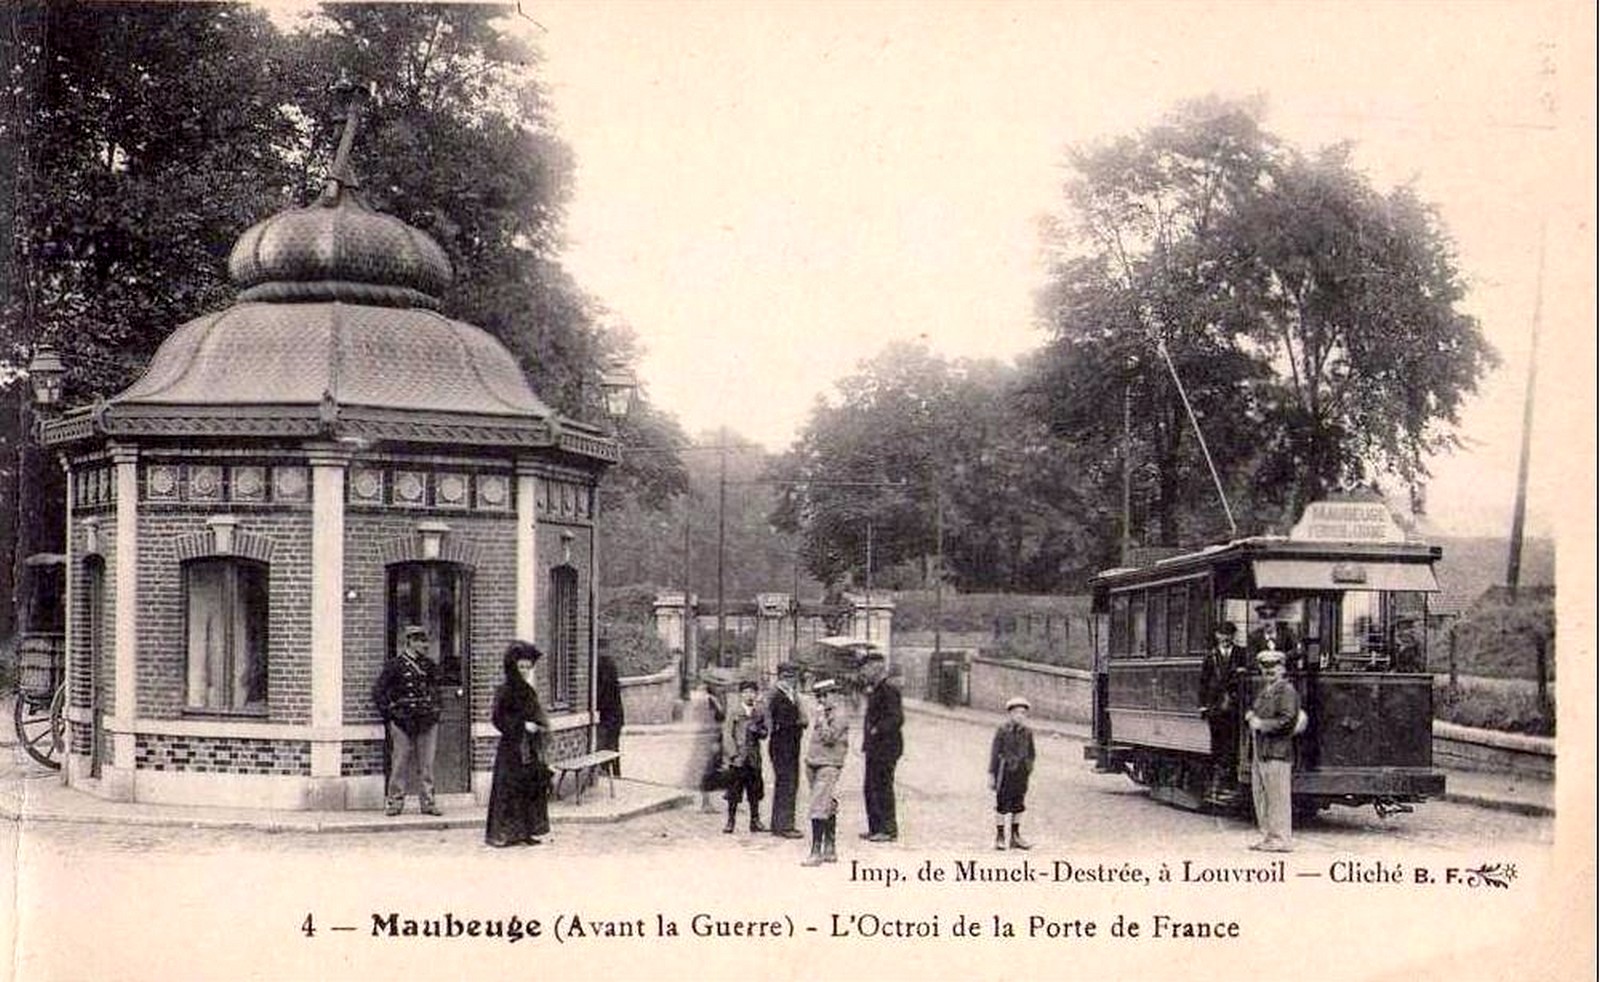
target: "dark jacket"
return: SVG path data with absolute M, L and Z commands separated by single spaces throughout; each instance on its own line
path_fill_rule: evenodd
M 1246 648 L 1236 644 L 1230 644 L 1225 655 L 1219 647 L 1213 647 L 1207 651 L 1201 667 L 1200 680 L 1200 706 L 1212 712 L 1207 715 L 1229 712 L 1232 708 L 1236 678 L 1243 674 L 1246 663 Z
M 1261 724 L 1254 734 L 1258 757 L 1265 760 L 1292 760 L 1294 755 L 1294 730 L 1300 709 L 1300 697 L 1286 677 L 1267 684 L 1256 696 L 1251 710 Z
M 1032 731 L 1025 725 L 1009 720 L 997 729 L 992 742 L 989 769 L 989 774 L 997 779 L 1005 773 L 1030 773 L 1035 760 L 1035 749 Z
M 898 759 L 903 752 L 902 731 L 903 721 L 902 696 L 898 689 L 887 680 L 880 680 L 869 692 L 863 720 L 863 750 L 867 756 L 894 759 Z
M 774 748 L 781 743 L 798 748 L 801 737 L 808 724 L 808 719 L 804 709 L 795 697 L 786 692 L 780 686 L 774 686 L 768 694 L 764 709 L 766 728 Z
M 600 726 L 604 728 L 612 728 L 620 730 L 625 724 L 625 714 L 618 670 L 614 659 L 608 655 L 600 655 L 597 660 L 596 689 L 596 712 Z
M 722 750 L 726 764 L 730 767 L 760 766 L 760 742 L 765 735 L 765 720 L 759 706 L 746 707 L 741 700 L 733 703 L 727 711 L 722 731 Z
M 372 699 L 380 715 L 385 721 L 394 723 L 413 737 L 437 723 L 441 713 L 438 668 L 431 659 L 403 652 L 386 663 L 373 687 Z

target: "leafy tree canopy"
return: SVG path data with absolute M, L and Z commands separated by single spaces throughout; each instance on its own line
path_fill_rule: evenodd
M 0 37 L 0 194 L 5 260 L 0 266 L 0 435 L 7 464 L 8 527 L 59 536 L 59 518 L 16 496 L 15 450 L 26 420 L 19 371 L 40 339 L 54 342 L 68 367 L 67 404 L 118 392 L 136 377 L 161 341 L 180 323 L 232 301 L 225 261 L 236 238 L 255 221 L 313 197 L 332 161 L 343 109 L 332 89 L 342 77 L 371 85 L 371 94 L 351 161 L 370 203 L 430 233 L 445 248 L 457 275 L 445 299 L 446 314 L 486 328 L 515 354 L 539 395 L 566 414 L 599 420 L 599 373 L 610 359 L 634 354 L 633 335 L 574 281 L 558 260 L 574 165 L 538 77 L 539 54 L 504 28 L 508 8 L 457 4 L 326 4 L 293 30 L 281 31 L 256 8 L 229 4 L 51 4 L 10 5 Z M 624 483 L 657 501 L 683 490 L 684 470 L 668 461 L 647 468 L 624 464 Z M 55 477 L 41 454 L 24 485 L 37 490 Z M 671 422 L 645 405 L 632 429 L 671 428 Z M 50 547 L 52 543 L 4 543 L 7 553 Z
M 1207 100 L 1182 105 L 1163 123 L 1137 135 L 1069 152 L 1064 212 L 1051 229 L 1052 268 L 1037 309 L 1050 341 L 1031 364 L 1028 388 L 1052 430 L 1064 438 L 1098 498 L 1120 498 L 1121 469 L 1104 466 L 1114 455 L 1131 460 L 1132 539 L 1171 544 L 1200 540 L 1228 532 L 1174 375 L 1181 379 L 1243 533 L 1286 522 L 1308 502 L 1329 492 L 1393 478 L 1416 489 L 1426 480 L 1426 456 L 1452 446 L 1460 406 L 1495 360 L 1477 322 L 1457 308 L 1464 292 L 1446 231 L 1409 187 L 1382 194 L 1353 166 L 1347 145 L 1306 155 L 1263 129 L 1258 104 Z

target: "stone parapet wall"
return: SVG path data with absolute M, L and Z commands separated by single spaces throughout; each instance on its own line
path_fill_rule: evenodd
M 1555 777 L 1555 741 L 1547 738 L 1477 729 L 1435 719 L 1433 726 L 1433 765 L 1438 768 L 1513 774 L 1550 780 Z
M 677 668 L 671 668 L 649 675 L 619 679 L 624 710 L 625 724 L 630 725 L 661 724 L 679 721 L 682 714 L 682 704 L 678 697 L 679 688 Z
M 970 705 L 974 708 L 1003 713 L 1006 700 L 1019 695 L 1030 700 L 1032 715 L 1045 719 L 1083 723 L 1092 722 L 1093 675 L 1090 671 L 981 657 L 971 659 L 970 682 Z

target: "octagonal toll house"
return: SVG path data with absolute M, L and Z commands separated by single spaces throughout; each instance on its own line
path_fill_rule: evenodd
M 369 691 L 405 624 L 425 625 L 444 683 L 436 774 L 438 791 L 486 798 L 496 734 L 488 717 L 504 648 L 512 638 L 533 639 L 545 652 L 537 685 L 553 716 L 552 755 L 583 752 L 592 738 L 596 484 L 618 450 L 599 429 L 558 416 L 534 394 L 512 354 L 482 329 L 441 316 L 438 301 L 453 274 L 445 254 L 427 234 L 366 206 L 349 180 L 335 176 L 316 203 L 273 216 L 244 232 L 229 258 L 239 300 L 173 330 L 137 383 L 110 400 L 54 419 L 43 435 L 67 460 L 69 507 L 66 781 L 107 799 L 288 809 L 376 808 L 382 805 L 387 749 Z

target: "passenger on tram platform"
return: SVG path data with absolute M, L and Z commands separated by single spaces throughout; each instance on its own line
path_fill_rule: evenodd
M 1232 622 L 1225 621 L 1218 624 L 1214 634 L 1214 646 L 1209 649 L 1201 667 L 1200 682 L 1200 706 L 1210 731 L 1211 751 L 1216 763 L 1212 783 L 1214 792 L 1221 783 L 1230 782 L 1237 765 L 1237 749 L 1238 735 L 1235 708 L 1237 678 L 1246 672 L 1247 658 L 1246 649 L 1235 642 L 1236 628 Z

